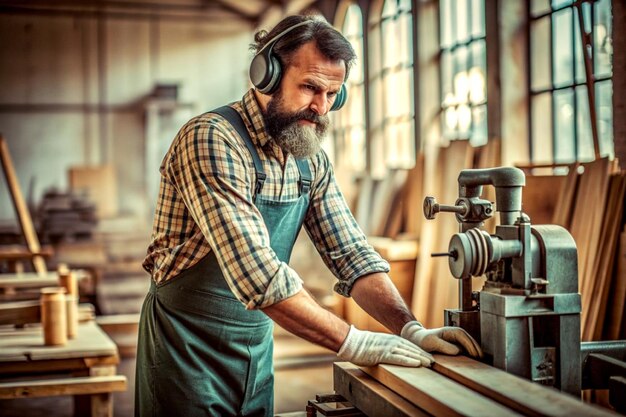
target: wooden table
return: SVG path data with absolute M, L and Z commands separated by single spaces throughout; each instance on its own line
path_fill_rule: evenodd
M 0 378 L 6 380 L 17 380 L 31 378 L 35 375 L 70 375 L 74 377 L 99 376 L 110 376 L 116 374 L 116 367 L 119 362 L 118 350 L 115 344 L 94 321 L 79 324 L 78 333 L 76 339 L 70 339 L 64 346 L 43 346 L 43 333 L 40 326 L 36 326 L 16 329 L 10 326 L 0 327 Z M 94 409 L 91 402 L 91 397 L 87 395 L 74 395 L 74 402 L 75 415 L 90 415 Z M 112 404 L 99 404 L 103 407 L 112 408 Z

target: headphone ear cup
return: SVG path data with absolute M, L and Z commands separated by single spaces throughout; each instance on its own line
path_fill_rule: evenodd
M 347 89 L 345 85 L 346 84 L 342 84 L 340 89 L 337 94 L 330 111 L 336 111 L 342 108 L 347 100 Z
M 251 63 L 249 73 L 250 79 L 253 85 L 262 93 L 267 94 L 271 92 L 277 86 L 280 75 L 280 62 L 270 53 L 264 51 L 254 57 Z
M 279 86 L 282 73 L 281 63 L 273 54 L 269 56 L 269 60 L 270 64 L 268 68 L 268 82 L 266 87 L 259 90 L 265 94 L 270 94 L 277 90 L 278 86 Z

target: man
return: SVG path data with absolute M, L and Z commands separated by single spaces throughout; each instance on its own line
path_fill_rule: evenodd
M 389 266 L 370 246 L 351 215 L 333 177 L 333 170 L 320 145 L 328 126 L 328 113 L 337 100 L 346 101 L 343 85 L 355 55 L 348 41 L 326 22 L 312 17 L 292 16 L 281 21 L 270 33 L 260 32 L 255 36 L 257 53 L 251 65 L 251 78 L 256 87 L 231 107 L 242 120 L 241 135 L 237 130 L 236 117 L 210 112 L 194 118 L 182 127 L 162 163 L 160 188 L 152 239 L 143 267 L 152 275 L 152 285 L 142 308 L 137 362 L 136 415 L 270 416 L 273 412 L 272 335 L 273 321 L 298 336 L 337 352 L 340 358 L 363 366 L 384 363 L 428 367 L 434 360 L 428 352 L 460 353 L 457 343 L 473 356 L 480 356 L 480 347 L 465 332 L 458 328 L 424 329 L 415 319 L 388 278 Z M 350 297 L 395 334 L 385 334 L 357 330 L 318 305 L 304 288 L 298 274 L 288 266 L 291 250 L 302 224 L 327 265 L 338 278 L 336 292 Z

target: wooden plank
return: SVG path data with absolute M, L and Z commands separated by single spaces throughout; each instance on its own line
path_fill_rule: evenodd
M 457 233 L 459 229 L 455 216 L 450 213 L 442 213 L 434 220 L 425 221 L 422 226 L 422 232 L 420 238 L 420 248 L 419 261 L 416 268 L 416 281 L 414 287 L 412 310 L 418 319 L 428 327 L 438 327 L 443 326 L 444 308 L 458 308 L 458 282 L 450 273 L 447 260 L 443 258 L 431 258 L 431 252 L 447 252 L 449 241 L 453 234 Z M 426 155 L 425 170 L 428 176 L 428 180 L 425 184 L 425 194 L 435 196 L 439 204 L 454 204 L 458 197 L 458 176 L 461 170 L 472 167 L 473 150 L 468 141 L 455 141 L 450 143 L 449 147 L 441 149 L 436 160 L 432 155 Z
M 579 164 L 573 164 L 568 167 L 568 173 L 565 180 L 559 190 L 557 202 L 554 211 L 551 224 L 556 224 L 569 229 L 570 227 L 579 179 L 578 168 Z
M 601 237 L 600 232 L 606 204 L 611 163 L 607 157 L 584 165 L 585 169 L 580 179 L 580 184 L 576 199 L 570 230 L 578 248 L 579 260 L 579 285 L 582 306 L 581 317 L 581 328 L 584 338 L 589 307 L 593 293 L 593 262 L 596 257 Z
M 415 417 L 428 416 L 430 415 L 375 380 L 368 375 L 356 366 L 347 362 L 335 362 L 333 367 L 334 385 L 334 390 L 362 412 L 370 416 L 401 417 Z
M 34 273 L 4 274 L 0 274 L 0 289 L 5 289 L 9 288 L 16 289 L 21 288 L 25 289 L 30 288 L 39 288 L 49 286 L 55 286 L 59 285 L 58 277 L 56 272 L 46 272 L 44 276 Z
M 413 368 L 391 365 L 379 365 L 375 367 L 363 367 L 362 370 L 387 387 L 413 404 L 427 412 L 436 416 L 466 416 L 470 417 L 480 416 L 484 417 L 493 416 L 516 416 L 520 414 L 498 403 L 475 392 L 451 379 L 439 374 L 428 368 Z
M 28 300 L 26 301 L 19 301 L 3 303 L 0 303 L 0 325 L 20 325 L 38 323 L 41 321 L 40 312 L 40 300 Z M 94 307 L 90 304 L 79 304 L 78 315 L 79 322 L 89 321 L 94 319 Z
M 409 170 L 405 185 L 404 196 L 404 206 L 403 204 L 405 231 L 408 235 L 416 237 L 420 235 L 421 225 L 423 221 L 423 214 L 421 209 L 424 198 L 423 190 L 424 174 L 424 154 L 420 152 L 416 159 L 415 167 Z
M 384 179 L 380 181 L 376 189 L 372 203 L 369 207 L 370 217 L 369 221 L 370 223 L 369 235 L 378 236 L 384 236 L 386 227 L 392 210 L 397 201 L 396 197 L 403 188 L 408 176 L 408 171 L 399 169 L 397 170 L 389 171 Z
M 582 335 L 585 340 L 601 340 L 607 306 L 607 301 L 611 285 L 613 268 L 624 205 L 625 179 L 624 175 L 613 175 L 610 179 L 610 185 L 607 205 L 602 227 L 600 245 L 597 252 L 592 273 L 594 278 L 593 295 L 590 300 L 587 322 L 584 328 L 586 334 Z
M 529 215 L 532 224 L 551 224 L 558 201 L 559 194 L 554 191 L 561 189 L 567 178 L 568 177 L 555 175 L 528 175 L 526 178 L 526 185 L 523 190 L 522 197 L 522 208 L 523 212 Z
M 74 378 L 60 378 L 40 380 L 32 380 L 0 383 L 0 399 L 7 399 L 30 398 L 73 395 L 89 395 L 94 394 L 126 391 L 127 385 L 126 376 L 120 375 L 113 376 L 76 377 Z
M 28 248 L 31 252 L 36 253 L 41 252 L 41 247 L 27 206 L 20 188 L 8 147 L 4 138 L 0 134 L 0 160 L 11 196 L 12 202 L 16 211 L 17 217 Z M 40 274 L 45 274 L 47 270 L 44 258 L 39 255 L 32 256 L 32 263 L 35 271 Z
M 624 316 L 626 305 L 626 226 L 621 233 L 620 238 L 619 248 L 617 252 L 617 265 L 614 283 L 612 287 L 611 296 L 612 297 L 609 301 L 609 312 L 607 315 L 608 322 L 605 330 L 605 334 L 604 338 L 608 340 L 616 340 L 621 338 L 620 332 L 624 327 Z
M 432 366 L 435 371 L 455 381 L 522 414 L 530 416 L 566 416 L 570 417 L 615 416 L 615 414 L 603 409 L 586 404 L 574 397 L 508 373 L 464 356 L 455 356 L 435 355 L 436 363 Z

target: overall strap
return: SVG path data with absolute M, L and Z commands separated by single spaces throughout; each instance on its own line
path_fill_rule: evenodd
M 304 159 L 296 159 L 297 164 L 300 176 L 299 184 L 299 188 L 300 194 L 308 194 L 312 184 L 313 180 L 309 165 L 308 160 Z
M 220 115 L 228 121 L 243 139 L 253 159 L 256 173 L 256 182 L 254 192 L 254 197 L 260 193 L 262 189 L 267 176 L 263 170 L 262 163 L 246 127 L 239 113 L 230 106 L 226 105 L 211 111 L 211 113 L 215 113 Z
M 257 178 L 254 192 L 255 196 L 260 193 L 267 177 L 262 167 L 262 163 L 246 127 L 240 114 L 230 106 L 226 105 L 211 111 L 211 113 L 215 113 L 220 115 L 228 121 L 243 139 L 253 159 Z M 299 171 L 299 191 L 301 195 L 309 193 L 313 179 L 307 159 L 296 159 L 297 166 Z

